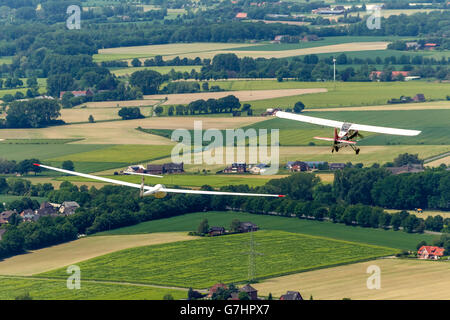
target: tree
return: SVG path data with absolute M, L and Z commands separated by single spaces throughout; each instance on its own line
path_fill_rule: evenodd
M 295 103 L 294 108 L 295 109 L 293 109 L 295 113 L 301 113 L 305 107 L 305 106 L 301 101 L 297 101 L 299 102 Z
M 171 105 L 168 109 L 168 114 L 169 116 L 173 116 L 174 114 L 174 107 L 172 106 Z
M 57 74 L 53 75 L 50 75 L 47 79 L 47 94 L 53 97 L 59 97 L 61 91 L 69 91 L 73 89 L 74 87 L 74 81 L 73 77 L 69 74 Z
M 268 298 L 268 300 L 273 300 L 273 298 L 272 293 L 269 293 Z
M 247 292 L 241 291 L 240 293 L 239 291 L 238 298 L 240 300 L 250 300 L 250 298 Z
M 170 294 L 166 294 L 165 296 L 164 294 L 163 300 L 174 300 L 173 296 Z
M 158 117 L 159 116 L 163 113 L 164 110 L 163 107 L 159 106 L 158 106 L 154 108 L 154 111 Z
M 124 107 L 119 110 L 118 115 L 124 120 L 137 119 L 144 118 L 144 117 L 141 113 L 139 108 L 137 107 Z
M 197 229 L 197 232 L 200 234 L 205 234 L 209 232 L 209 227 L 208 220 L 205 218 L 200 224 Z
M 15 297 L 15 300 L 33 300 L 33 299 L 29 293 L 30 292 L 27 292 L 25 293 Z
M 141 67 L 142 65 L 141 61 L 137 58 L 134 58 L 131 63 L 133 67 Z
M 89 115 L 88 119 L 89 123 L 94 123 L 95 121 L 93 116 L 91 115 Z
M 67 160 L 62 163 L 62 168 L 65 170 L 74 171 L 74 164 L 71 160 Z
M 144 70 L 138 71 L 133 73 L 130 78 L 130 84 L 140 89 L 142 93 L 147 95 L 156 94 L 159 90 L 160 85 L 163 83 L 163 78 L 161 74 L 155 71 L 151 70 Z

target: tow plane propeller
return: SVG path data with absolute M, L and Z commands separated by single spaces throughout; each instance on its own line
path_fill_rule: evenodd
M 332 152 L 336 151 L 337 153 L 341 148 L 350 147 L 354 150 L 357 155 L 361 150 L 356 146 L 357 142 L 354 138 L 363 138 L 359 131 L 365 131 L 392 135 L 411 136 L 415 136 L 421 133 L 421 131 L 415 130 L 410 130 L 391 128 L 367 125 L 363 125 L 320 118 L 296 114 L 281 111 L 277 111 L 275 115 L 280 118 L 304 122 L 318 125 L 331 127 L 335 128 L 334 134 L 334 138 L 320 137 L 314 137 L 315 139 L 329 141 L 333 142 Z
M 266 194 L 244 193 L 233 192 L 211 191 L 196 190 L 184 189 L 173 189 L 167 188 L 163 185 L 159 184 L 152 186 L 145 185 L 143 180 L 142 180 L 141 184 L 137 184 L 93 175 L 81 173 L 73 171 L 62 169 L 40 164 L 35 163 L 34 165 L 47 169 L 78 176 L 101 181 L 114 184 L 136 188 L 140 190 L 140 194 L 142 197 L 145 196 L 153 195 L 158 198 L 162 198 L 166 196 L 167 193 L 196 194 L 209 195 L 232 196 L 244 196 L 267 197 L 276 197 L 278 198 L 285 197 L 284 195 Z M 142 174 L 138 174 L 141 175 L 144 180 L 144 176 L 152 176 L 154 175 Z

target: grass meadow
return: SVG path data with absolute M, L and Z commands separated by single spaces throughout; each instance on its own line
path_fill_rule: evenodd
M 265 230 L 276 230 L 325 237 L 347 241 L 363 243 L 400 249 L 408 249 L 412 250 L 416 248 L 417 243 L 423 240 L 431 242 L 434 236 L 426 234 L 411 234 L 401 231 L 389 231 L 378 229 L 347 226 L 343 224 L 336 224 L 329 222 L 323 222 L 287 217 L 264 215 L 259 215 L 240 212 L 215 212 L 200 212 L 164 219 L 144 222 L 136 225 L 103 232 L 96 234 L 96 236 L 103 235 L 119 235 L 140 234 L 160 232 L 185 231 L 194 231 L 203 219 L 207 218 L 210 226 L 222 226 L 228 229 L 233 219 L 238 219 L 241 221 L 250 221 L 256 224 L 261 228 Z
M 129 285 L 110 283 L 100 283 L 96 282 L 82 281 L 80 290 L 69 290 L 66 284 L 66 280 L 41 279 L 22 277 L 6 277 L 0 276 L 0 300 L 13 300 L 17 297 L 28 293 L 34 300 L 162 300 L 165 294 L 171 294 L 175 300 L 184 299 L 187 297 L 187 292 L 183 290 L 169 289 L 145 286 Z
M 245 253 L 249 250 L 249 243 L 251 235 L 258 244 L 257 251 L 263 254 L 256 257 L 256 275 L 258 279 L 354 262 L 393 254 L 399 250 L 385 247 L 372 246 L 355 243 L 280 231 L 260 231 L 253 234 L 239 234 L 166 244 L 128 249 L 85 261 L 78 264 L 83 272 L 83 278 L 89 280 L 99 280 L 122 281 L 186 287 L 205 288 L 219 282 L 242 282 L 247 280 L 248 258 Z M 64 268 L 40 274 L 43 277 L 66 277 Z

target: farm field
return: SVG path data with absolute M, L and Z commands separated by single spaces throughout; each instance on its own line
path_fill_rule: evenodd
M 312 111 L 319 112 L 323 112 L 346 111 L 386 111 L 397 110 L 401 111 L 418 110 L 446 110 L 450 109 L 450 101 L 432 101 L 434 102 L 412 103 L 393 104 L 370 106 L 349 107 L 321 108 L 316 108 Z
M 159 244 L 180 241 L 188 241 L 196 239 L 196 237 L 186 235 L 186 233 L 168 232 L 163 233 L 156 233 L 144 235 L 108 236 L 92 237 L 88 237 L 54 246 L 32 251 L 29 253 L 8 258 L 0 261 L 0 275 L 29 276 L 44 272 L 110 253 L 117 251 L 135 247 L 154 245 Z
M 79 153 L 51 158 L 47 158 L 48 161 L 60 161 L 71 160 L 75 162 L 105 162 L 112 159 L 116 162 L 127 163 L 132 163 L 152 160 L 165 157 L 170 154 L 172 147 L 170 146 L 156 146 L 134 145 L 116 145 L 104 148 L 99 152 L 93 151 L 81 152 Z
M 271 292 L 274 297 L 278 297 L 290 290 L 300 291 L 304 299 L 308 299 L 312 295 L 315 300 L 327 299 L 334 300 L 340 300 L 344 298 L 350 298 L 354 300 L 378 299 L 387 300 L 448 300 L 450 296 L 450 289 L 448 285 L 450 281 L 450 266 L 448 262 L 398 259 L 379 259 L 366 262 L 352 264 L 280 277 L 264 280 L 253 285 L 261 295 L 267 295 Z M 368 290 L 366 283 L 370 274 L 366 273 L 367 269 L 371 264 L 379 267 L 381 271 L 381 290 Z M 440 280 L 433 282 L 427 281 L 416 281 L 424 274 L 431 278 L 436 278 Z
M 450 165 L 450 156 L 448 156 L 431 162 L 429 162 L 425 165 L 432 167 L 437 167 L 441 165 L 442 164 L 444 164 L 448 166 Z
M 116 107 L 105 108 L 93 107 L 94 108 L 88 107 L 90 108 L 81 108 L 63 109 L 60 111 L 61 115 L 61 119 L 68 123 L 73 123 L 88 122 L 89 116 L 92 115 L 95 121 L 115 120 L 119 120 L 123 119 L 118 115 L 120 109 Z M 151 116 L 153 111 L 152 107 L 140 107 L 141 113 L 143 115 L 146 117 Z
M 168 59 L 172 59 L 178 56 L 181 58 L 194 58 L 198 56 L 203 59 L 208 58 L 212 59 L 215 55 L 225 53 L 234 53 L 241 58 L 245 57 L 260 58 L 264 58 L 268 59 L 273 58 L 284 58 L 312 54 L 331 53 L 352 52 L 380 50 L 385 50 L 390 42 L 380 41 L 375 42 L 353 42 L 349 43 L 328 45 L 306 48 L 302 49 L 280 50 L 271 51 L 265 50 L 258 50 L 258 46 L 255 50 L 236 51 L 229 48 L 225 50 L 206 51 L 199 54 L 195 52 L 191 53 L 168 55 L 163 58 Z
M 95 62 L 118 60 L 126 60 L 136 58 L 150 58 L 160 54 L 161 56 L 190 54 L 194 55 L 194 58 L 198 56 L 202 58 L 205 52 L 221 50 L 245 46 L 249 46 L 251 44 L 239 43 L 235 44 L 231 43 L 176 43 L 174 44 L 151 45 L 145 46 L 135 46 L 103 49 L 99 49 L 99 53 L 93 56 Z
M 96 282 L 82 281 L 81 290 L 68 290 L 66 284 L 66 280 L 56 280 L 46 279 L 26 278 L 6 277 L 0 276 L 0 286 L 2 289 L 0 292 L 0 300 L 13 300 L 18 296 L 28 293 L 34 300 L 144 300 L 162 300 L 165 294 L 171 294 L 175 300 L 185 299 L 188 293 L 184 290 L 169 289 L 138 285 L 109 283 L 100 283 Z
M 244 90 L 240 91 L 208 92 L 191 93 L 181 94 L 171 94 L 147 95 L 143 97 L 146 99 L 161 100 L 167 98 L 167 101 L 162 104 L 165 105 L 186 104 L 199 99 L 207 100 L 211 98 L 218 99 L 232 94 L 242 101 L 248 101 L 261 100 L 271 98 L 276 98 L 294 96 L 309 94 L 323 93 L 328 91 L 324 88 L 312 88 L 310 89 L 284 89 L 268 90 L 248 91 Z
M 11 202 L 16 200 L 20 200 L 24 197 L 22 196 L 16 196 L 12 195 L 0 194 L 0 203 L 6 203 Z M 30 198 L 33 200 L 35 200 L 41 203 L 42 202 L 46 201 L 48 199 L 41 197 L 34 197 L 32 196 L 28 198 Z
M 233 235 L 135 248 L 120 251 L 79 263 L 79 267 L 83 270 L 83 279 L 108 280 L 116 280 L 132 282 L 187 287 L 204 288 L 220 281 L 227 283 L 245 281 L 247 277 L 247 257 L 237 252 L 241 249 L 245 253 L 245 243 L 250 241 L 251 234 L 238 234 Z M 257 278 L 262 278 L 297 272 L 339 264 L 349 263 L 394 254 L 398 250 L 390 248 L 366 245 L 279 231 L 260 231 L 253 234 L 255 241 L 259 244 L 258 251 L 264 254 L 256 257 L 256 265 L 264 264 L 264 268 L 257 268 L 255 274 Z M 43 277 L 65 277 L 65 268 L 39 274 Z
M 146 100 L 142 99 L 144 100 L 136 100 L 116 101 L 112 101 L 92 102 L 88 102 L 74 108 L 75 109 L 80 109 L 84 106 L 89 109 L 102 108 L 110 108 L 133 107 L 150 107 L 156 105 L 156 104 L 161 101 L 155 100 Z
M 136 225 L 103 232 L 96 234 L 100 236 L 107 235 L 118 235 L 141 234 L 160 232 L 186 232 L 195 230 L 204 218 L 207 218 L 210 226 L 222 226 L 228 229 L 233 219 L 238 219 L 241 221 L 250 221 L 256 224 L 261 228 L 265 230 L 277 230 L 289 232 L 305 234 L 313 236 L 319 236 L 347 241 L 356 242 L 389 247 L 399 249 L 407 249 L 414 250 L 419 242 L 423 240 L 431 242 L 434 236 L 427 234 L 411 234 L 401 231 L 387 231 L 379 229 L 356 227 L 339 224 L 294 218 L 268 215 L 261 215 L 230 211 L 224 212 L 211 211 L 213 212 L 200 212 L 169 218 L 144 222 Z
M 450 212 L 448 211 L 427 210 L 425 210 L 421 213 L 417 213 L 416 211 L 412 210 L 405 210 L 407 211 L 411 214 L 415 214 L 417 217 L 425 219 L 429 216 L 433 216 L 432 217 L 439 215 L 445 219 L 446 218 L 450 218 Z M 387 212 L 398 212 L 398 210 L 392 209 L 388 209 Z
M 151 184 L 160 183 L 166 186 L 177 186 L 199 188 L 205 185 L 209 185 L 215 188 L 231 185 L 241 185 L 246 184 L 251 187 L 264 186 L 269 180 L 281 178 L 285 176 L 270 176 L 248 175 L 215 175 L 193 174 L 173 174 L 171 175 L 165 175 L 164 178 L 150 178 L 146 177 L 145 180 L 147 184 Z M 142 177 L 121 175 L 117 176 L 107 175 L 108 178 L 140 184 Z M 62 177 L 57 179 L 61 181 L 80 182 L 94 182 L 95 180 L 74 176 L 69 177 Z

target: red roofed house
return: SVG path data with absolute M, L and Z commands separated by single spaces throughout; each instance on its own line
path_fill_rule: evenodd
M 240 12 L 236 14 L 236 18 L 239 19 L 243 19 L 247 18 L 247 13 L 244 12 Z
M 435 43 L 427 43 L 424 45 L 424 49 L 429 50 L 434 50 L 437 46 L 437 44 Z
M 407 71 L 392 71 L 391 75 L 392 79 L 394 79 L 401 75 L 401 76 L 405 77 L 409 76 L 410 73 Z M 379 79 L 383 73 L 382 71 L 372 71 L 370 74 L 370 79 L 373 80 L 375 79 Z
M 208 297 L 211 298 L 214 293 L 217 293 L 218 289 L 221 288 L 225 290 L 229 288 L 224 284 L 223 283 L 219 283 L 214 285 L 209 289 L 209 292 Z
M 92 90 L 88 89 L 89 90 L 77 91 L 61 91 L 60 94 L 60 99 L 62 99 L 62 98 L 66 92 L 70 92 L 75 96 L 73 97 L 88 96 L 92 96 L 93 94 Z
M 418 251 L 418 255 L 419 259 L 432 259 L 437 260 L 444 255 L 445 248 L 442 248 L 434 246 L 422 246 Z

